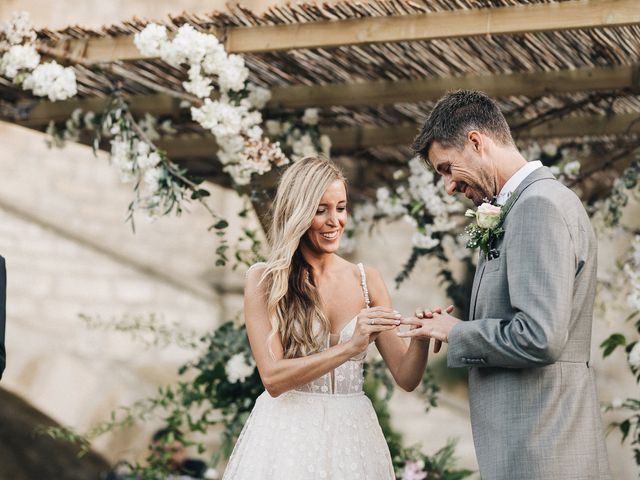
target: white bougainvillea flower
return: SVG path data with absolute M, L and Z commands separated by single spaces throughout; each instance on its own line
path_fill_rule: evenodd
M 0 74 L 13 80 L 22 72 L 29 72 L 37 67 L 40 61 L 40 56 L 33 45 L 12 45 L 9 49 L 0 59 Z
M 25 79 L 23 83 L 23 88 L 33 90 L 34 95 L 47 97 L 52 101 L 61 100 L 65 100 L 74 96 L 77 94 L 77 87 L 75 73 L 72 67 L 63 67 L 54 61 L 52 62 L 38 65 Z
M 233 383 L 242 382 L 253 373 L 255 366 L 251 360 L 247 362 L 245 355 L 241 353 L 238 353 L 231 357 L 227 363 L 225 369 L 229 382 Z

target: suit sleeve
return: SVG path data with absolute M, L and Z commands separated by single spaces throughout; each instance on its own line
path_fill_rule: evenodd
M 450 367 L 469 367 L 468 358 L 480 360 L 473 366 L 517 368 L 537 367 L 553 363 L 560 357 L 567 341 L 572 308 L 573 286 L 575 275 L 575 252 L 569 229 L 558 207 L 545 197 L 533 196 L 521 200 L 517 210 L 511 212 L 503 246 L 506 256 L 503 268 L 507 268 L 508 292 L 512 310 L 516 312 L 511 318 L 483 318 L 458 324 L 451 330 L 449 338 L 448 363 Z
M 4 258 L 0 256 L 0 378 L 1 380 L 6 364 L 5 335 L 6 309 L 6 267 Z

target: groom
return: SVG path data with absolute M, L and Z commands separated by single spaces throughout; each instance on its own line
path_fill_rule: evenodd
M 443 178 L 446 192 L 451 195 L 460 192 L 479 206 L 485 199 L 502 208 L 504 234 L 490 245 L 489 254 L 481 251 L 472 289 L 469 321 L 462 321 L 448 314 L 419 309 L 415 318 L 405 321 L 418 327 L 401 335 L 430 337 L 448 343 L 448 367 L 468 367 L 471 423 L 482 480 L 511 480 L 610 479 L 590 356 L 593 305 L 596 283 L 596 239 L 588 217 L 580 201 L 573 192 L 558 182 L 550 171 L 539 162 L 527 162 L 516 148 L 506 121 L 495 102 L 478 91 L 459 91 L 449 93 L 439 100 L 416 139 L 412 148 Z

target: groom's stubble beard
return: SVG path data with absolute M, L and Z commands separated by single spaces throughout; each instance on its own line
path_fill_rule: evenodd
M 474 198 L 474 203 L 478 206 L 485 202 L 491 203 L 498 194 L 497 189 L 497 184 L 495 176 L 486 168 L 482 168 L 479 173 L 479 180 L 477 188 L 479 192 L 482 196 L 478 199 Z

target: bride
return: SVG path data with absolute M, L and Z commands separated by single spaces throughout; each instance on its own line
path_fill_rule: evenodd
M 420 383 L 428 357 L 429 340 L 412 339 L 409 347 L 396 333 L 402 316 L 392 309 L 389 295 L 381 276 L 375 269 L 352 264 L 336 254 L 347 220 L 347 197 L 345 177 L 331 161 L 315 157 L 308 157 L 293 164 L 281 177 L 273 207 L 273 216 L 269 237 L 271 252 L 267 262 L 253 265 L 247 273 L 244 300 L 244 315 L 253 355 L 266 391 L 260 395 L 231 455 L 223 480 L 395 479 L 390 453 L 371 403 L 363 392 L 363 364 L 369 344 L 374 341 L 398 385 L 409 392 Z

